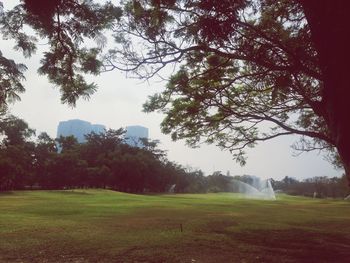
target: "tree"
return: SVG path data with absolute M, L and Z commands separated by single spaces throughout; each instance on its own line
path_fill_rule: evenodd
M 341 178 L 337 177 L 330 178 L 323 176 L 318 176 L 310 178 L 305 179 L 301 181 L 286 176 L 285 178 L 280 181 L 274 181 L 274 189 L 282 191 L 288 194 L 295 195 L 301 195 L 313 197 L 323 198 L 327 197 L 338 198 L 344 198 L 348 195 L 349 191 L 348 187 L 346 185 L 346 178 L 344 174 Z
M 34 130 L 29 128 L 28 124 L 22 120 L 10 115 L 11 116 L 4 116 L 0 122 L 0 133 L 2 140 L 0 143 L 0 190 L 18 189 L 22 189 L 27 185 L 32 185 L 35 179 L 33 171 L 34 157 L 34 143 L 30 142 L 31 137 L 35 134 Z
M 80 159 L 79 152 L 79 147 L 75 147 L 56 155 L 50 165 L 48 173 L 48 180 L 46 183 L 46 187 L 52 189 L 58 189 L 79 187 L 84 185 L 84 177 L 87 173 L 87 165 L 85 161 Z
M 109 129 L 102 133 L 98 133 L 92 132 L 89 134 L 85 135 L 86 141 L 87 141 L 85 145 L 89 147 L 91 152 L 93 152 L 98 149 L 103 151 L 106 152 L 115 150 L 120 147 L 124 139 L 124 134 L 127 132 L 122 128 L 121 128 L 117 130 Z
M 219 171 L 215 171 L 217 172 L 213 172 L 213 174 L 208 176 L 207 181 L 208 179 L 208 190 L 211 192 L 231 192 L 233 189 L 234 191 L 232 181 L 233 177 L 224 175 Z
M 45 187 L 49 185 L 49 178 L 51 174 L 51 170 L 52 165 L 55 161 L 55 157 L 57 156 L 57 148 L 56 141 L 49 136 L 45 131 L 38 136 L 34 151 L 35 155 L 34 169 L 36 176 L 36 181 L 41 187 Z
M 350 140 L 348 100 L 349 94 L 346 63 L 350 60 L 346 38 L 350 32 L 347 21 L 349 6 L 345 1 L 287 0 L 260 0 L 254 1 L 206 0 L 202 1 L 172 0 L 156 0 L 127 1 L 123 19 L 116 31 L 117 48 L 106 56 L 110 69 L 116 68 L 136 73 L 139 78 L 150 78 L 160 73 L 169 64 L 174 66 L 175 71 L 169 79 L 163 92 L 151 96 L 144 108 L 145 112 L 160 111 L 166 115 L 161 125 L 163 132 L 170 134 L 174 140 L 185 139 L 189 145 L 194 146 L 203 141 L 216 144 L 222 148 L 230 150 L 241 164 L 245 163 L 244 151 L 245 147 L 252 147 L 258 142 L 293 134 L 301 135 L 301 140 L 293 146 L 300 151 L 327 150 L 335 159 L 339 155 L 347 175 L 350 181 Z
M 95 90 L 97 86 L 93 83 L 87 83 L 84 79 L 84 74 L 98 74 L 102 65 L 98 58 L 106 42 L 106 38 L 103 33 L 114 26 L 121 14 L 121 9 L 108 2 L 102 5 L 92 0 L 54 0 L 50 1 L 40 0 L 21 0 L 19 5 L 10 10 L 5 12 L 2 2 L 0 2 L 0 28 L 3 39 L 14 39 L 16 43 L 14 49 L 22 51 L 25 57 L 30 57 L 36 50 L 37 37 L 48 40 L 48 49 L 41 60 L 40 74 L 47 75 L 51 83 L 61 88 L 61 102 L 74 105 L 78 97 L 88 98 Z M 4 108 L 8 102 L 20 99 L 19 94 L 25 90 L 21 82 L 24 77 L 25 65 L 16 63 L 12 60 L 4 57 L 0 51 L 0 107 Z M 88 48 L 83 45 L 86 40 L 96 43 L 95 47 Z M 28 35 L 27 26 L 33 29 L 36 35 Z
M 4 136 L 1 143 L 6 147 L 10 145 L 18 145 L 23 144 L 30 139 L 31 136 L 35 135 L 35 130 L 31 129 L 25 121 L 16 117 L 12 115 L 10 115 L 2 118 L 0 122 L 0 135 Z
M 85 136 L 87 141 L 80 144 L 74 136 L 61 137 L 53 139 L 45 132 L 34 138 L 34 132 L 25 121 L 13 116 L 3 116 L 0 120 L 0 191 L 23 189 L 30 187 L 45 189 L 60 189 L 82 187 L 106 187 L 121 191 L 132 192 L 165 192 L 176 183 L 176 191 L 205 191 L 205 180 L 201 171 L 187 171 L 167 160 L 166 153 L 158 148 L 159 141 L 143 140 L 143 147 L 133 147 L 125 143 L 125 129 L 114 130 L 110 129 L 98 134 L 93 132 Z
M 140 138 L 141 143 L 142 147 L 146 152 L 150 154 L 155 158 L 160 161 L 166 162 L 167 161 L 166 156 L 166 151 L 159 149 L 160 140 L 151 140 L 147 138 Z
M 78 143 L 77 138 L 72 135 L 68 136 L 63 136 L 61 135 L 60 137 L 55 139 L 55 140 L 58 144 L 58 148 L 60 149 L 60 152 L 64 153 L 64 152 L 72 150 L 78 146 Z
M 350 128 L 348 121 L 348 84 L 346 63 L 350 61 L 347 38 L 350 29 L 347 25 L 349 6 L 345 0 L 326 1 L 308 0 L 203 0 L 199 1 L 177 0 L 134 0 L 126 2 L 122 22 L 116 23 L 122 11 L 108 2 L 102 6 L 91 1 L 64 0 L 46 1 L 22 0 L 20 5 L 6 13 L 0 5 L 0 23 L 3 37 L 16 40 L 16 47 L 29 57 L 36 49 L 35 39 L 23 32 L 23 26 L 30 25 L 39 36 L 48 39 L 50 50 L 45 53 L 39 72 L 48 76 L 51 82 L 61 87 L 62 101 L 73 105 L 79 96 L 88 97 L 97 86 L 84 82 L 83 73 L 98 73 L 101 69 L 110 70 L 117 68 L 135 72 L 140 78 L 148 78 L 157 74 L 167 65 L 175 63 L 175 72 L 170 78 L 164 91 L 151 97 L 145 105 L 145 111 L 163 111 L 166 116 L 162 124 L 163 131 L 172 135 L 173 139 L 186 139 L 190 145 L 196 145 L 201 141 L 216 144 L 233 152 L 236 159 L 241 163 L 245 163 L 244 148 L 254 146 L 257 142 L 292 134 L 301 135 L 301 142 L 294 147 L 306 151 L 326 149 L 335 157 L 339 156 L 350 180 Z M 23 90 L 20 81 L 23 76 L 23 66 L 0 56 L 1 107 L 11 98 L 17 98 L 17 93 Z M 113 29 L 118 46 L 107 55 L 103 64 L 98 58 L 102 45 L 88 49 L 83 47 L 83 39 L 93 39 L 101 43 L 101 32 L 106 29 Z
M 111 183 L 112 179 L 111 160 L 115 157 L 112 153 L 117 152 L 122 147 L 122 143 L 125 132 L 126 131 L 121 128 L 117 130 L 111 129 L 107 130 L 103 133 L 98 133 L 92 132 L 89 134 L 85 135 L 86 141 L 85 143 L 81 145 L 80 150 L 81 158 L 86 161 L 88 166 L 87 171 L 88 172 L 86 185 L 90 186 L 101 187 L 105 187 Z

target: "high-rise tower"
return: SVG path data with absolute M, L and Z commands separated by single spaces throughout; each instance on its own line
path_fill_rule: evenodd
M 126 127 L 125 142 L 130 145 L 133 146 L 138 147 L 142 146 L 142 142 L 141 142 L 140 138 L 147 138 L 147 140 L 149 136 L 149 132 L 148 128 L 142 126 L 136 125 L 134 126 L 128 126 Z
M 81 143 L 86 141 L 85 136 L 83 136 L 92 132 L 98 133 L 102 133 L 106 130 L 104 125 L 96 124 L 92 124 L 89 122 L 77 119 L 72 119 L 74 120 L 63 121 L 59 122 L 59 124 L 57 130 L 57 138 L 61 136 L 70 136 L 72 135 L 77 138 L 78 142 Z

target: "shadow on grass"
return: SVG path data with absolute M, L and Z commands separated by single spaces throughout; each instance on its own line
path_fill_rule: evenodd
M 261 258 L 269 262 L 274 262 L 278 259 L 284 258 L 289 262 L 349 262 L 350 254 L 350 237 L 341 234 L 313 232 L 295 228 L 296 229 L 278 230 L 258 230 L 246 232 L 242 232 L 235 234 L 232 238 L 248 247 L 252 247 L 256 252 L 261 251 Z
M 13 194 L 15 193 L 11 191 L 0 191 L 0 196 L 14 195 Z

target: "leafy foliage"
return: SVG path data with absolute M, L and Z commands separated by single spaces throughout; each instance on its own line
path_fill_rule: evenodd
M 76 101 L 80 96 L 87 99 L 96 89 L 96 85 L 85 81 L 84 74 L 99 74 L 102 63 L 98 57 L 102 50 L 106 41 L 103 31 L 113 27 L 121 15 L 121 10 L 110 2 L 99 4 L 91 0 L 79 1 L 75 0 L 61 1 L 63 0 L 48 1 L 22 0 L 20 5 L 15 6 L 12 10 L 6 11 L 1 8 L 0 24 L 2 37 L 6 39 L 12 39 L 16 41 L 15 49 L 23 52 L 24 56 L 29 57 L 36 51 L 37 38 L 46 39 L 48 43 L 48 49 L 41 60 L 40 74 L 47 75 L 51 83 L 59 87 L 62 95 L 61 99 L 63 103 L 67 103 L 74 106 Z M 23 78 L 24 66 L 2 57 L 0 52 L 0 70 L 1 76 L 0 83 L 2 92 L 0 106 L 14 98 L 18 99 L 18 93 L 23 92 L 25 88 L 19 83 Z M 83 45 L 86 40 L 97 45 L 88 48 Z M 27 25 L 34 30 L 36 36 L 28 35 Z
M 8 102 L 13 102 L 20 99 L 18 94 L 26 91 L 20 81 L 24 79 L 23 73 L 26 69 L 25 65 L 21 64 L 17 64 L 12 60 L 6 59 L 8 58 L 3 57 L 0 50 L 0 111 L 6 111 L 6 106 Z
M 0 190 L 22 189 L 27 188 L 58 189 L 84 187 L 92 187 L 109 188 L 126 192 L 167 192 L 171 185 L 176 184 L 176 192 L 192 191 L 197 188 L 191 188 L 198 176 L 202 178 L 203 174 L 199 171 L 196 177 L 194 171 L 186 172 L 184 168 L 168 160 L 164 151 L 158 148 L 159 142 L 143 139 L 143 147 L 132 147 L 124 143 L 125 139 L 125 133 L 123 129 L 105 131 L 105 133 L 91 133 L 86 136 L 86 143 L 79 144 L 74 136 L 60 137 L 54 140 L 46 133 L 42 133 L 33 141 L 34 130 L 30 129 L 26 122 L 13 116 L 5 116 L 0 123 L 0 132 L 2 139 L 0 146 Z
M 161 125 L 164 133 L 170 134 L 174 140 L 185 139 L 189 145 L 196 146 L 203 142 L 216 144 L 222 148 L 230 150 L 238 162 L 245 164 L 245 147 L 253 147 L 257 142 L 295 133 L 301 136 L 300 142 L 295 145 L 295 149 L 305 151 L 326 149 L 334 152 L 336 142 L 329 125 L 323 98 L 323 73 L 320 67 L 319 58 L 313 43 L 312 36 L 302 5 L 298 1 L 290 0 L 271 1 L 267 0 L 253 1 L 153 1 L 144 0 L 140 1 L 128 1 L 125 6 L 125 15 L 115 32 L 118 48 L 109 54 L 110 67 L 134 72 L 139 78 L 149 78 L 161 73 L 166 66 L 171 64 L 175 70 L 163 91 L 150 97 L 144 108 L 145 112 L 160 111 L 166 115 Z
M 93 188 L 108 188 L 120 191 L 138 193 L 155 192 L 168 192 L 170 189 L 175 192 L 205 193 L 210 192 L 230 192 L 235 191 L 233 184 L 233 178 L 251 184 L 252 176 L 237 176 L 223 175 L 218 171 L 206 177 L 202 171 L 184 167 L 168 160 L 164 151 L 158 148 L 159 141 L 143 139 L 143 147 L 132 147 L 124 143 L 125 139 L 125 130 L 121 129 L 115 130 L 111 129 L 99 134 L 93 133 L 87 134 L 85 143 L 78 143 L 76 137 L 70 136 L 53 139 L 46 133 L 42 133 L 33 141 L 34 130 L 30 129 L 26 122 L 13 116 L 6 116 L 0 123 L 0 131 L 2 138 L 0 145 L 0 191 L 31 188 L 42 189 Z M 287 177 L 280 181 L 272 180 L 273 186 L 278 189 L 290 194 L 312 196 L 315 191 L 319 197 L 345 197 L 348 193 L 345 177 L 339 178 L 315 177 L 301 181 Z
M 339 197 L 343 198 L 347 196 L 349 192 L 349 190 L 347 186 L 347 182 L 345 174 L 340 178 L 336 177 L 330 178 L 323 176 L 318 176 L 302 180 L 302 181 L 286 176 L 286 177 L 279 181 L 273 181 L 273 187 L 276 189 L 292 195 L 301 195 L 305 196 L 321 198 L 330 197 Z
M 342 163 L 350 180 L 350 129 L 348 125 L 348 80 L 347 66 L 349 55 L 346 38 L 350 28 L 344 26 L 347 22 L 347 9 L 338 2 L 323 1 L 321 5 L 317 0 L 257 0 L 216 1 L 160 0 L 130 0 L 125 2 L 123 18 L 121 9 L 108 2 L 102 5 L 96 3 L 92 0 L 63 0 L 46 1 L 22 0 L 20 5 L 5 13 L 2 3 L 0 7 L 0 21 L 2 37 L 16 40 L 15 49 L 20 50 L 28 57 L 36 50 L 36 38 L 25 33 L 24 28 L 29 25 L 38 37 L 47 39 L 50 46 L 41 61 L 40 73 L 47 75 L 50 81 L 61 88 L 62 102 L 73 105 L 80 96 L 87 98 L 95 91 L 96 85 L 85 81 L 84 74 L 98 74 L 102 68 L 106 70 L 120 69 L 134 72 L 138 77 L 146 79 L 157 75 L 170 63 L 174 71 L 162 93 L 153 95 L 144 106 L 145 111 L 160 111 L 166 115 L 161 129 L 175 140 L 184 138 L 190 146 L 197 146 L 202 142 L 213 143 L 234 153 L 234 157 L 241 165 L 245 163 L 245 148 L 254 146 L 257 142 L 292 134 L 300 135 L 301 140 L 293 146 L 300 151 L 326 150 L 335 165 Z M 25 67 L 0 55 L 0 83 L 1 87 L 0 106 L 14 99 L 24 90 L 20 83 Z M 106 40 L 102 31 L 112 28 L 117 47 L 105 55 L 102 62 L 99 56 Z M 83 45 L 87 39 L 97 44 L 92 48 Z

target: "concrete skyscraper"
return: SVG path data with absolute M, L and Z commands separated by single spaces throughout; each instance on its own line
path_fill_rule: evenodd
M 125 138 L 126 138 L 125 142 L 130 145 L 133 146 L 139 147 L 142 146 L 142 141 L 141 143 L 140 138 L 147 138 L 147 140 L 149 136 L 149 132 L 148 128 L 142 126 L 136 125 L 134 126 L 128 126 L 126 127 L 126 131 Z
M 96 124 L 92 124 L 89 122 L 77 119 L 73 120 L 63 121 L 59 122 L 59 124 L 57 130 L 57 138 L 61 136 L 70 136 L 72 135 L 77 138 L 78 142 L 81 143 L 86 141 L 84 135 L 88 134 L 92 132 L 98 133 L 102 133 L 106 130 L 104 125 Z

